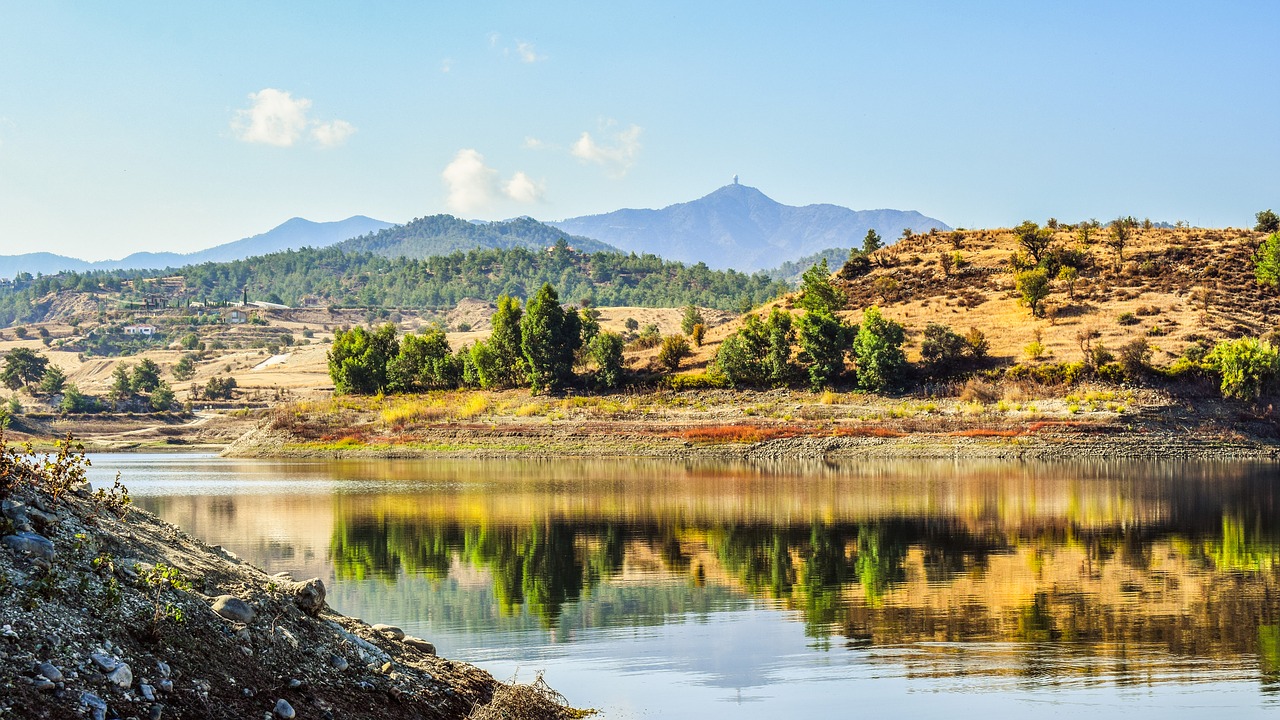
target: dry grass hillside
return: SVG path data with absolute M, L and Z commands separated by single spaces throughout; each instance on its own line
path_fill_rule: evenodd
M 1033 317 L 1016 292 L 1011 257 L 1022 250 L 1011 229 L 959 231 L 916 235 L 873 253 L 870 271 L 850 279 L 834 268 L 836 284 L 848 294 L 847 320 L 858 323 L 863 308 L 874 305 L 907 328 L 909 359 L 918 360 L 919 336 L 927 324 L 937 321 L 962 334 L 975 327 L 987 336 L 993 360 L 1026 363 L 1024 348 L 1039 336 L 1047 351 L 1042 361 L 1080 361 L 1080 336 L 1093 334 L 1093 342 L 1114 349 L 1134 339 L 1145 338 L 1153 348 L 1152 362 L 1164 365 L 1196 341 L 1270 335 L 1280 327 L 1280 292 L 1255 281 L 1251 256 L 1264 234 L 1238 229 L 1137 229 L 1124 252 L 1124 262 L 1119 265 L 1115 251 L 1104 243 L 1106 228 L 1094 230 L 1088 244 L 1082 243 L 1076 231 L 1056 230 L 1053 243 L 1062 248 L 1079 251 L 1086 260 L 1073 289 L 1055 279 L 1042 317 Z M 738 322 L 714 328 L 695 358 L 695 366 L 711 360 L 720 341 L 736 329 Z M 958 255 L 962 262 L 945 271 L 941 255 Z M 776 304 L 788 309 L 795 298 L 787 296 Z

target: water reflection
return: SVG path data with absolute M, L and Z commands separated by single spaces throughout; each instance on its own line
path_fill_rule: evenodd
M 439 462 L 247 463 L 247 491 L 225 461 L 207 461 L 229 477 L 224 492 L 212 492 L 198 461 L 158 472 L 155 486 L 129 484 L 139 502 L 202 537 L 236 547 L 258 564 L 331 577 L 338 607 L 423 627 L 434 637 L 545 632 L 553 645 L 587 641 L 596 630 L 713 622 L 716 617 L 781 612 L 799 622 L 812 647 L 842 649 L 860 661 L 917 678 L 985 678 L 984 683 L 1141 684 L 1253 676 L 1269 691 L 1280 676 L 1280 530 L 1274 465 L 1191 463 L 1034 464 L 935 462 L 760 466 L 606 462 Z M 745 668 L 739 663 L 721 671 L 738 688 L 764 683 L 765 667 Z M 184 495 L 184 476 L 201 488 Z

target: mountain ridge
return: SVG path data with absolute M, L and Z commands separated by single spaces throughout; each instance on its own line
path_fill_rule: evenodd
M 14 278 L 18 273 L 51 274 L 63 271 L 82 272 L 96 270 L 153 269 L 235 260 L 308 246 L 324 247 L 355 237 L 392 226 L 393 224 L 360 215 L 356 215 L 339 221 L 317 222 L 298 217 L 294 217 L 263 233 L 188 253 L 138 251 L 116 260 L 89 261 L 47 252 L 0 256 L 0 278 Z
M 881 209 L 856 211 L 826 202 L 794 207 L 777 202 L 756 188 L 735 183 L 720 188 L 696 200 L 670 205 L 660 209 L 622 209 L 607 213 L 565 219 L 546 223 L 576 235 L 588 236 L 631 252 L 656 254 L 667 259 L 689 263 L 704 262 L 709 266 L 750 272 L 771 268 L 832 247 L 859 246 L 867 230 L 874 229 L 890 243 L 906 228 L 922 233 L 932 228 L 951 230 L 947 224 L 916 211 Z

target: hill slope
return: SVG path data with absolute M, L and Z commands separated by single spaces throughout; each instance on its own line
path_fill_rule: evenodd
M 325 247 L 347 239 L 389 227 L 389 223 L 362 216 L 354 216 L 344 220 L 329 222 L 315 222 L 296 217 L 264 233 L 192 253 L 157 252 L 140 252 L 131 254 L 121 259 L 91 262 L 46 252 L 6 256 L 0 256 L 0 277 L 13 278 L 19 273 L 50 274 L 65 271 L 152 269 L 183 266 L 207 262 L 219 262 L 244 259 L 249 257 L 305 247 Z
M 880 210 L 856 211 L 827 203 L 797 207 L 780 204 L 753 187 L 733 183 L 695 201 L 673 205 L 662 209 L 624 209 L 601 215 L 572 218 L 550 224 L 567 232 L 596 238 L 628 251 L 653 254 L 687 263 L 704 262 L 710 266 L 750 272 L 775 266 L 832 247 L 851 247 L 860 244 L 867 231 L 873 228 L 888 241 L 899 236 L 906 227 L 921 233 L 933 228 L 949 229 L 945 223 L 914 211 Z
M 522 248 L 533 250 L 542 250 L 554 245 L 563 238 L 575 249 L 586 253 L 617 251 L 613 246 L 585 237 L 571 237 L 561 230 L 527 217 L 522 217 L 492 223 L 474 223 L 449 215 L 442 214 L 413 220 L 403 225 L 392 226 L 378 232 L 350 239 L 338 245 L 345 252 L 369 252 L 385 257 L 397 257 L 422 258 L 480 249 L 503 249 Z

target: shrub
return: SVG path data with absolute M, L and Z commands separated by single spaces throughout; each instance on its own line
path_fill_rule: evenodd
M 965 338 L 954 332 L 947 326 L 937 323 L 929 323 L 924 330 L 921 346 L 921 354 L 922 360 L 930 372 L 936 373 L 952 371 L 960 365 L 969 348 Z
M 687 336 L 691 336 L 696 325 L 705 324 L 704 318 L 699 308 L 695 305 L 691 303 L 684 308 L 682 316 L 681 331 Z
M 764 386 L 786 384 L 795 370 L 790 362 L 791 344 L 795 337 L 791 315 L 775 307 L 767 320 L 763 321 L 756 315 L 747 315 L 740 329 L 724 340 L 716 354 L 715 365 L 719 372 L 727 378 L 731 386 Z
M 1232 341 L 1224 341 L 1217 344 L 1205 359 L 1205 363 L 1221 375 L 1221 391 L 1224 397 L 1248 400 L 1256 399 L 1268 390 L 1280 372 L 1280 350 L 1268 342 L 1252 338 L 1243 338 Z
M 704 323 L 698 323 L 693 326 L 690 336 L 695 346 L 700 347 L 703 345 L 706 327 Z
M 975 360 L 980 360 L 986 357 L 990 347 L 989 342 L 981 331 L 972 326 L 965 337 L 966 344 L 969 352 Z
M 665 381 L 668 387 L 677 391 L 685 390 L 718 389 L 730 387 L 729 379 L 721 374 L 714 372 L 694 373 L 668 376 Z
M 673 373 L 677 371 L 683 360 L 692 354 L 688 343 L 683 335 L 672 335 L 664 338 L 657 356 L 658 363 L 669 372 Z
M 1136 325 L 1140 322 L 1137 316 L 1132 312 L 1127 311 L 1120 314 L 1117 318 L 1117 323 L 1124 326 Z
M 989 404 L 996 402 L 1000 396 L 998 389 L 993 385 L 977 378 L 971 378 L 961 391 L 959 398 L 962 402 L 972 403 Z
M 1120 347 L 1117 354 L 1118 361 L 1126 378 L 1132 381 L 1139 379 L 1142 375 L 1150 369 L 1151 348 L 1148 342 L 1144 339 L 1139 338 L 1131 341 Z

